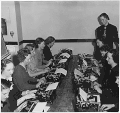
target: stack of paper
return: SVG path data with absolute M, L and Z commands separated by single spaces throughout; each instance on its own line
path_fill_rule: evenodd
M 79 93 L 81 97 L 82 97 L 84 101 L 87 101 L 87 93 L 83 90 L 80 88 L 79 89 Z
M 67 59 L 62 59 L 57 63 L 63 63 L 67 61 Z
M 65 69 L 61 68 L 57 68 L 55 72 L 55 74 L 60 73 L 61 73 L 66 76 L 67 72 Z
M 63 53 L 59 56 L 64 56 L 68 58 L 71 56 L 67 53 Z
M 85 66 L 87 66 L 87 62 L 83 59 L 83 62 Z
M 59 82 L 57 82 L 55 83 L 49 84 L 45 91 L 52 90 L 56 89 L 58 85 Z
M 48 102 L 38 102 L 32 112 L 43 112 L 44 109 L 47 103 Z
M 75 75 L 79 75 L 82 76 L 82 74 L 79 70 L 75 69 L 74 72 Z
M 45 106 L 44 110 L 43 111 L 43 112 L 47 112 L 50 108 L 50 106 Z

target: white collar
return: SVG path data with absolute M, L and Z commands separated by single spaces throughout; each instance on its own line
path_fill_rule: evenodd
M 1 78 L 7 80 L 12 81 L 12 77 L 6 78 L 2 75 L 1 74 Z

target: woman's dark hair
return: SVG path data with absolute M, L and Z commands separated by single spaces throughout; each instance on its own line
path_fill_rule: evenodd
M 99 18 L 103 16 L 104 17 L 109 20 L 110 20 L 109 16 L 105 13 L 102 13 L 99 17 Z
M 35 48 L 38 48 L 38 44 L 40 44 L 45 40 L 43 38 L 39 37 L 35 40 Z
M 110 49 L 108 45 L 102 45 L 104 46 L 100 47 L 100 51 L 105 51 L 106 52 L 110 51 Z
M 119 53 L 116 49 L 112 49 L 108 52 L 112 54 L 112 59 L 113 57 L 114 62 L 118 64 L 119 62 Z
M 2 60 L 1 63 L 1 74 L 3 72 L 7 64 L 12 63 L 13 63 L 12 60 L 8 59 L 4 59 L 6 60 Z
M 55 39 L 53 36 L 49 36 L 45 41 L 45 45 L 47 45 L 56 40 Z
M 104 38 L 97 38 L 96 41 L 98 40 L 102 42 L 104 45 Z
M 32 49 L 36 47 L 35 46 L 34 44 L 28 44 L 24 47 L 30 50 L 29 47 L 32 47 Z
M 17 55 L 20 62 L 22 62 L 26 59 L 26 55 L 27 57 L 30 53 L 31 54 L 29 49 L 25 48 L 19 50 Z
M 10 88 L 11 84 L 9 80 L 8 82 L 6 79 L 1 79 L 1 92 L 3 89 L 7 89 Z
M 33 47 L 34 49 L 35 45 L 33 43 L 32 44 L 28 44 L 24 47 L 26 48 L 29 47 Z

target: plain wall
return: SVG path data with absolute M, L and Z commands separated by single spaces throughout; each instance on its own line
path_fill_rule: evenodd
M 7 33 L 9 34 L 5 35 L 4 36 L 4 40 L 6 41 L 17 42 L 18 41 L 18 37 L 17 28 L 16 19 L 15 6 L 14 1 L 1 1 L 1 18 L 2 18 L 6 19 L 7 29 Z M 12 37 L 11 38 L 10 31 L 13 31 L 14 32 L 14 36 Z
M 92 44 L 89 42 L 80 42 L 74 43 L 70 42 L 72 43 L 55 43 L 53 47 L 51 49 L 53 55 L 58 53 L 58 52 L 60 49 L 69 48 L 73 50 L 73 54 L 76 55 L 79 53 L 84 53 L 93 54 L 94 49 Z M 24 43 L 23 46 L 26 47 L 24 46 L 28 43 Z
M 109 15 L 110 19 L 110 23 L 116 25 L 119 31 L 119 1 L 21 1 L 19 2 L 20 6 L 20 13 L 21 14 L 17 15 L 21 17 L 21 23 L 19 23 L 22 31 L 18 31 L 22 33 L 21 35 L 21 39 L 26 40 L 34 40 L 38 37 L 40 37 L 44 38 L 44 39 L 50 35 L 54 36 L 57 39 L 94 39 L 95 37 L 95 30 L 99 25 L 97 18 L 101 13 L 105 12 Z M 1 4 L 1 17 L 7 18 L 8 35 L 4 37 L 6 42 L 7 41 L 17 42 L 18 40 L 17 25 L 15 11 L 16 13 L 15 5 L 14 1 L 2 1 Z M 74 55 L 75 54 L 83 52 L 92 54 L 94 49 L 91 42 L 75 42 L 77 43 L 72 42 L 68 43 L 55 43 L 55 44 L 52 49 L 53 53 L 54 54 L 58 52 L 61 48 L 67 48 L 72 47 L 74 51 Z M 14 31 L 14 35 L 12 39 L 9 33 L 10 31 Z
M 93 39 L 95 38 L 95 34 L 94 32 L 95 30 L 99 25 L 97 18 L 101 13 L 105 12 L 109 15 L 110 19 L 110 23 L 111 23 L 119 27 L 119 2 L 117 1 L 30 1 L 24 2 L 26 1 L 20 1 L 21 16 L 22 24 L 23 36 L 23 40 L 27 40 L 34 39 L 38 37 L 42 37 L 45 38 L 49 36 L 50 35 L 54 36 L 57 39 Z
M 1 1 L 1 18 L 2 18 L 6 19 L 7 29 L 7 35 L 5 35 L 3 36 L 6 43 L 7 42 L 18 42 L 18 36 L 17 27 L 16 14 L 14 1 Z M 19 51 L 19 46 L 17 45 L 7 45 L 7 48 L 8 50 L 11 54 L 16 53 L 17 53 L 18 49 Z M 14 33 L 13 37 L 11 37 L 10 32 L 11 31 L 15 32 Z
M 34 40 L 38 37 L 40 37 L 44 38 L 44 39 L 50 35 L 54 36 L 57 39 L 95 39 L 95 30 L 99 25 L 97 18 L 101 13 L 105 12 L 109 15 L 110 19 L 110 23 L 115 24 L 119 30 L 119 1 L 34 1 L 27 2 L 21 1 L 20 3 L 21 15 L 23 35 L 23 40 Z M 74 51 L 73 53 L 75 54 L 82 53 L 88 53 L 92 54 L 94 49 L 94 48 L 91 42 L 78 42 L 74 43 L 70 42 L 72 43 L 55 43 L 55 44 L 52 49 L 53 54 L 57 53 L 59 49 L 72 47 Z

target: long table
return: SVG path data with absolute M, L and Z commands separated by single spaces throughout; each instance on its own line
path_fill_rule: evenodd
M 75 105 L 76 101 L 76 97 L 75 93 L 73 80 L 74 78 L 74 70 L 77 66 L 78 68 L 78 62 L 77 64 L 78 58 L 78 56 L 77 55 L 73 55 L 71 59 L 70 59 L 68 63 L 68 67 L 67 74 L 58 86 L 56 90 L 56 98 L 51 105 L 49 105 L 50 107 L 48 111 L 46 112 L 74 112 L 76 111 L 76 107 Z M 79 113 L 81 111 L 82 113 L 82 109 L 79 109 Z M 94 110 L 87 110 L 88 112 L 91 111 L 90 112 Z

